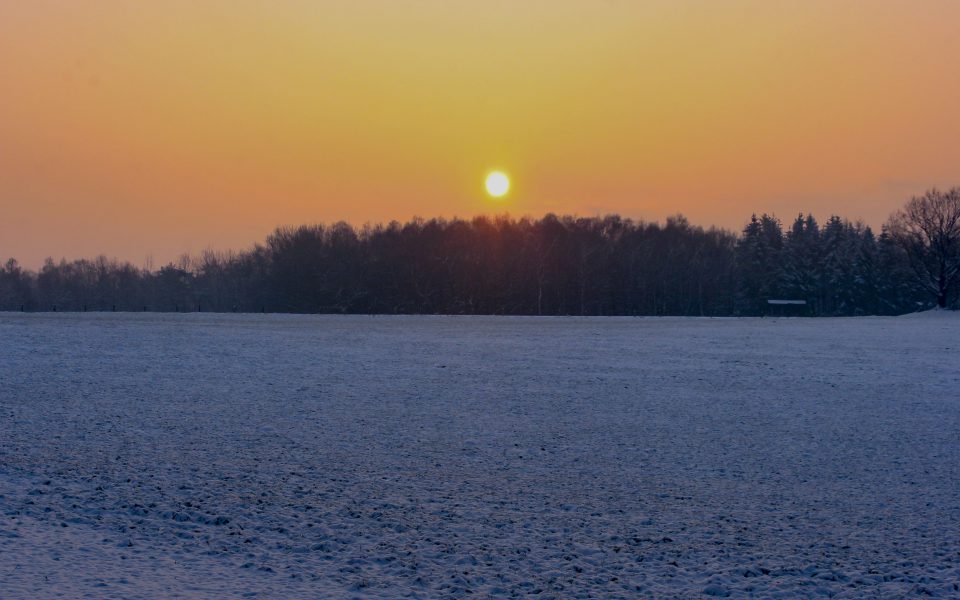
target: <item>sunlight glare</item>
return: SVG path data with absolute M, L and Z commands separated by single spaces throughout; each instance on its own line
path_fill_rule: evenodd
M 500 171 L 493 171 L 487 176 L 485 184 L 487 192 L 491 197 L 500 198 L 506 195 L 510 187 L 510 182 L 508 176 L 504 173 Z

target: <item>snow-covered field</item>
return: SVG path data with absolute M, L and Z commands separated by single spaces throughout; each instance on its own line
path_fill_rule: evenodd
M 0 323 L 0 597 L 197 597 L 420 598 L 471 597 L 609 598 L 719 596 L 749 597 L 960 597 L 960 315 L 940 313 L 898 318 L 818 319 L 702 319 L 280 316 L 274 315 L 4 314 Z

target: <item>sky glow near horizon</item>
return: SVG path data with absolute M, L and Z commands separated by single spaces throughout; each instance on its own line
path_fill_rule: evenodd
M 36 0 L 0 3 L 0 260 L 12 256 L 34 269 L 48 256 L 74 258 L 105 254 L 141 264 L 148 255 L 159 265 L 187 251 L 248 248 L 279 225 L 345 220 L 354 223 L 484 214 L 611 213 L 653 221 L 680 212 L 694 223 L 740 229 L 753 212 L 772 212 L 787 221 L 802 210 L 824 220 L 831 212 L 878 227 L 905 199 L 930 187 L 960 185 L 960 35 L 960 1 L 858 2 L 644 1 L 335 2 L 223 0 L 161 2 Z M 494 164 L 509 170 L 513 186 L 506 200 L 493 202 L 484 190 L 484 178 Z

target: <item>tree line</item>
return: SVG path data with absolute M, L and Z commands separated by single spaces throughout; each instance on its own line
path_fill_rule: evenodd
M 933 190 L 909 202 L 888 221 L 878 235 L 867 226 L 832 216 L 821 224 L 811 215 L 800 215 L 786 225 L 772 215 L 753 215 L 741 233 L 692 225 L 682 216 L 670 218 L 663 224 L 635 221 L 617 216 L 582 218 L 549 214 L 542 218 L 477 217 L 469 220 L 422 219 L 356 228 L 346 223 L 278 228 L 261 244 L 243 252 L 204 252 L 152 270 L 105 258 L 55 262 L 49 258 L 37 272 L 22 269 L 13 258 L 0 267 L 0 310 L 47 311 L 178 311 L 331 313 L 573 315 L 675 315 L 712 316 L 769 314 L 769 299 L 795 299 L 807 302 L 796 313 L 819 316 L 900 314 L 936 306 L 957 306 L 960 284 L 960 188 L 944 192 Z

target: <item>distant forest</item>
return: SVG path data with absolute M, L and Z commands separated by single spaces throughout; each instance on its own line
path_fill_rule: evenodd
M 801 215 L 786 226 L 770 215 L 753 216 L 740 234 L 695 226 L 679 215 L 662 224 L 637 222 L 615 216 L 581 218 L 547 215 L 540 220 L 478 217 L 471 220 L 422 220 L 356 228 L 344 223 L 279 228 L 263 243 L 246 252 L 206 252 L 151 271 L 106 258 L 55 262 L 48 259 L 38 273 L 24 270 L 12 259 L 0 268 L 0 309 L 11 311 L 160 311 L 561 315 L 681 315 L 708 316 L 772 314 L 769 299 L 794 299 L 807 301 L 791 313 L 819 316 L 901 314 L 940 305 L 957 306 L 960 263 L 960 240 L 946 249 L 947 281 L 943 286 L 919 273 L 940 259 L 920 256 L 909 245 L 908 206 L 876 235 L 869 227 L 833 216 L 821 224 L 811 215 Z M 960 207 L 960 191 L 932 192 L 954 198 Z M 960 216 L 955 231 L 960 239 Z

